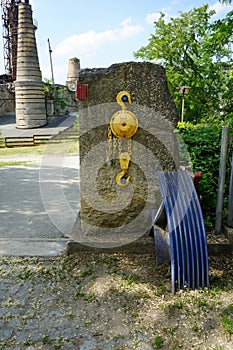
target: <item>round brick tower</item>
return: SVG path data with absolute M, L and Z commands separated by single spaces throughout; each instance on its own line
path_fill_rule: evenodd
M 74 90 L 76 89 L 76 85 L 79 77 L 80 69 L 80 61 L 79 59 L 75 57 L 76 58 L 71 58 L 69 61 L 67 78 L 67 82 L 66 83 L 68 87 L 72 90 Z
M 44 85 L 42 81 L 42 77 L 39 64 L 36 42 L 35 35 L 35 27 L 33 23 L 31 5 L 27 3 L 19 3 L 18 26 L 17 62 L 17 71 L 15 85 L 16 109 L 16 124 L 17 128 L 35 128 L 43 126 L 47 123 L 44 89 Z

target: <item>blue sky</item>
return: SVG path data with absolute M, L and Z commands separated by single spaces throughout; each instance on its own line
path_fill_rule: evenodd
M 55 83 L 65 83 L 67 77 L 68 63 L 70 58 L 76 57 L 80 58 L 81 68 L 107 67 L 114 63 L 134 60 L 133 52 L 137 51 L 140 47 L 147 44 L 150 35 L 154 33 L 153 23 L 162 11 L 169 17 L 174 17 L 195 7 L 199 7 L 207 3 L 216 11 L 216 18 L 223 17 L 233 6 L 220 5 L 218 0 L 193 0 L 189 1 L 185 0 L 119 0 L 115 1 L 103 0 L 89 0 L 85 1 L 73 0 L 62 1 L 52 0 L 30 0 L 33 12 L 33 16 L 38 22 L 38 28 L 36 32 L 36 38 L 38 49 L 39 60 L 43 78 L 51 79 L 51 74 L 48 45 L 48 38 L 49 38 L 52 50 L 52 57 Z

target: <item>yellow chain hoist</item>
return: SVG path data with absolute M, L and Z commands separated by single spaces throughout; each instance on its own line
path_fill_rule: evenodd
M 122 171 L 116 176 L 116 182 L 119 186 L 123 187 L 127 186 L 130 180 L 130 175 L 126 178 L 125 176 L 128 170 L 129 165 L 131 158 L 131 138 L 136 132 L 138 128 L 138 120 L 134 113 L 133 113 L 127 109 L 126 103 L 132 103 L 130 94 L 126 91 L 122 91 L 118 93 L 116 99 L 117 103 L 121 106 L 121 110 L 120 110 L 113 114 L 110 121 L 110 125 L 108 130 L 109 152 L 115 152 L 118 146 L 119 153 L 119 157 L 120 165 Z M 127 151 L 122 152 L 122 142 L 125 138 L 127 141 Z

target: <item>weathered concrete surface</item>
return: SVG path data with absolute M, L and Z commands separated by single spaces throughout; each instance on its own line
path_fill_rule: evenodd
M 233 228 L 232 228 L 228 226 L 224 225 L 223 230 L 224 234 L 232 245 L 233 245 Z
M 60 168 L 59 162 L 63 162 L 63 157 L 55 157 L 55 161 L 58 163 L 57 167 L 54 163 L 54 158 L 52 155 L 51 158 L 47 157 L 47 164 L 41 159 L 41 163 L 33 165 L 23 166 L 9 166 L 1 167 L 0 181 L 1 199 L 1 210 L 0 214 L 1 218 L 0 234 L 0 238 L 60 238 L 69 234 L 74 222 L 69 223 L 69 214 L 62 211 L 66 202 L 70 208 L 71 218 L 74 210 L 78 213 L 79 204 L 78 171 L 78 163 L 77 156 L 70 157 L 71 167 L 65 167 Z M 58 202 L 59 197 L 61 190 L 64 196 L 64 202 Z M 53 213 L 52 219 L 57 219 L 57 223 L 51 220 L 51 212 Z M 28 158 L 20 157 L 23 162 Z M 62 233 L 61 227 L 65 228 Z
M 16 121 L 15 116 L 14 114 L 7 116 L 9 115 L 7 115 L 0 117 L 0 128 L 1 132 L 0 137 L 20 137 L 37 135 L 41 135 L 45 134 L 54 136 L 58 134 L 59 133 L 61 133 L 68 128 L 72 127 L 76 120 L 76 114 L 75 112 L 72 116 L 72 114 L 67 116 L 68 117 L 63 117 L 57 118 L 46 125 L 40 128 L 30 129 L 20 129 L 16 128 Z M 1 149 L 0 151 L 0 156 L 1 154 Z
M 56 190 L 63 187 L 65 182 L 67 183 L 65 193 L 69 202 L 72 202 L 72 208 L 78 212 L 79 202 L 78 195 L 79 191 L 78 186 L 78 169 L 79 165 L 78 156 L 69 157 L 65 157 L 64 154 L 60 156 L 61 160 L 52 166 L 52 161 L 55 157 L 50 153 L 51 159 L 42 155 L 33 154 L 33 147 L 32 154 L 26 154 L 7 156 L 2 156 L 0 151 L 0 163 L 8 162 L 12 163 L 21 161 L 27 166 L 1 166 L 0 181 L 0 256 L 40 256 L 61 255 L 66 249 L 66 244 L 67 240 L 62 237 L 68 234 L 69 218 L 68 219 L 67 231 L 61 232 L 52 222 L 43 204 L 40 189 L 40 178 L 41 166 L 44 165 L 44 174 L 43 179 L 48 181 L 47 187 L 49 198 L 50 208 L 56 211 L 58 216 L 62 216 L 58 206 L 53 204 Z M 0 118 L 1 137 L 20 137 L 44 134 L 49 134 L 56 136 L 58 132 L 62 133 L 72 126 L 76 120 L 76 116 L 71 116 L 67 118 L 62 118 L 41 128 L 33 129 L 20 129 L 16 128 L 15 119 L 13 115 Z M 63 174 L 60 179 L 56 176 L 59 172 L 59 164 L 62 166 Z M 45 148 L 49 151 L 49 145 Z M 71 229 L 74 223 L 71 222 Z
M 6 239 L 8 238 L 2 239 L 0 237 L 0 256 L 28 256 L 32 257 L 34 256 L 38 257 L 47 256 L 58 256 L 64 254 L 66 251 L 67 239 L 32 239 L 18 238 Z

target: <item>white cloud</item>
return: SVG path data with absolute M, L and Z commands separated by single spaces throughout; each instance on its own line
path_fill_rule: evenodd
M 164 20 L 167 21 L 172 17 L 168 14 L 169 9 L 162 9 L 161 12 L 148 13 L 145 19 L 146 23 L 148 24 L 152 24 L 157 21 L 158 21 L 161 15 L 162 12 L 165 15 Z M 173 18 L 175 17 L 174 15 Z
M 210 5 L 210 10 L 214 10 L 215 11 L 215 15 L 213 15 L 217 17 L 221 17 L 223 16 L 227 13 L 232 10 L 232 4 L 222 5 L 218 0 L 216 3 L 211 6 Z
M 101 32 L 97 32 L 93 30 L 89 30 L 88 32 L 80 34 L 75 34 L 69 37 L 62 41 L 54 48 L 53 52 L 55 57 L 69 57 L 76 56 L 93 55 L 103 46 L 109 43 L 124 41 L 144 31 L 143 27 L 139 25 L 132 25 L 132 19 L 133 18 L 129 17 L 123 20 L 119 28 L 111 29 Z
M 176 5 L 180 3 L 182 1 L 180 0 L 173 0 L 172 3 L 174 5 Z
M 81 66 L 92 66 L 92 61 L 96 62 L 96 58 L 107 53 L 102 59 L 104 61 L 100 64 L 105 65 L 105 58 L 108 62 L 110 59 L 109 53 L 114 48 L 109 48 L 112 43 L 115 50 L 118 46 L 122 56 L 122 60 L 124 60 L 124 55 L 128 55 L 127 48 L 125 52 L 121 52 L 122 44 L 127 45 L 128 41 L 130 43 L 132 38 L 145 31 L 143 26 L 133 24 L 131 16 L 122 21 L 122 23 L 116 28 L 98 32 L 92 29 L 82 34 L 74 34 L 59 43 L 53 49 L 54 74 L 56 82 L 65 83 L 68 66 L 68 60 L 72 57 L 77 57 L 81 58 Z M 41 68 L 43 77 L 48 77 L 51 75 L 50 68 L 48 65 L 48 56 L 45 57 L 45 51 L 39 47 L 39 51 L 41 60 Z M 129 50 L 132 50 L 129 45 Z
M 154 13 L 148 13 L 145 19 L 146 23 L 148 24 L 152 24 L 160 18 L 161 14 L 160 12 L 156 12 Z

